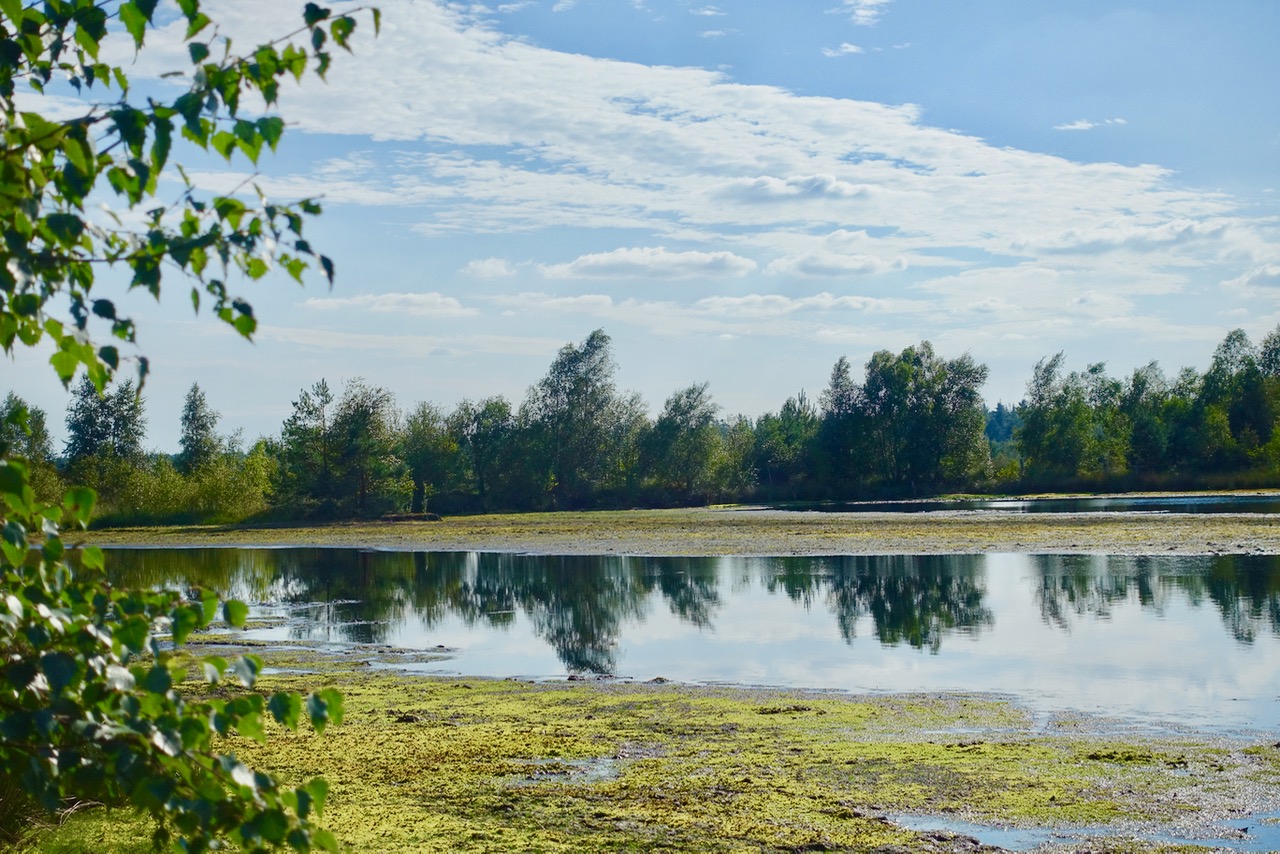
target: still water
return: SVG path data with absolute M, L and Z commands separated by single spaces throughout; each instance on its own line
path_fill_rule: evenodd
M 1015 499 L 1011 498 L 841 502 L 813 505 L 807 509 L 835 512 L 891 512 L 912 513 L 946 511 L 998 511 L 1020 513 L 1181 513 L 1204 514 L 1239 513 L 1248 514 L 1280 514 L 1280 494 L 1272 492 L 1263 494 L 1153 495 Z M 790 505 L 779 505 L 777 509 L 801 509 Z
M 1280 730 L 1280 558 L 1269 556 L 1142 557 L 1008 555 L 743 558 L 555 557 L 485 553 L 382 552 L 339 549 L 114 549 L 108 559 L 114 577 L 135 585 L 205 586 L 248 601 L 266 623 L 248 633 L 258 639 L 290 639 L 328 647 L 376 643 L 407 651 L 449 651 L 444 658 L 407 664 L 423 672 L 501 677 L 562 678 L 570 674 L 608 674 L 628 679 L 783 686 L 844 691 L 976 691 L 1011 695 L 1038 711 L 1082 710 L 1145 723 L 1179 723 L 1233 729 Z

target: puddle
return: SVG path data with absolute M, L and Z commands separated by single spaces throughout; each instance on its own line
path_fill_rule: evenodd
M 620 772 L 618 760 L 611 758 L 594 758 L 578 759 L 546 758 L 522 760 L 522 763 L 530 767 L 529 771 L 512 779 L 514 785 L 535 785 L 553 782 L 569 782 L 581 784 L 593 784 L 616 779 Z
M 1193 845 L 1220 850 L 1250 852 L 1280 852 L 1280 812 L 1270 812 L 1214 824 L 1205 836 L 1189 836 L 1159 833 L 1132 833 L 1104 827 L 1027 828 L 986 825 L 941 817 L 904 814 L 889 814 L 885 817 L 908 830 L 924 833 L 945 832 L 972 837 L 984 845 L 1011 851 L 1026 851 L 1048 844 L 1112 835 L 1154 843 L 1174 845 Z
M 982 844 L 1013 851 L 1029 850 L 1056 840 L 1060 841 L 1071 837 L 1059 831 L 1040 828 L 1019 828 L 977 824 L 943 817 L 900 814 L 889 814 L 885 817 L 908 830 L 924 833 L 943 832 L 958 834 L 975 838 Z

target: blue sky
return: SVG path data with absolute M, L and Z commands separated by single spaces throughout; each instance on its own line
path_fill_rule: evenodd
M 1116 376 L 1156 358 L 1168 374 L 1206 365 L 1218 340 L 1238 326 L 1258 340 L 1280 322 L 1280 110 L 1280 4 L 1258 0 L 1048 3 L 1023 0 L 851 0 L 705 3 L 680 0 L 538 0 L 490 5 L 383 1 L 383 36 L 338 59 L 326 85 L 311 79 L 281 100 L 291 130 L 254 180 L 274 199 L 321 196 L 327 208 L 312 237 L 338 263 L 338 284 L 300 289 L 281 278 L 243 287 L 264 325 L 253 346 L 191 314 L 183 285 L 174 282 L 160 308 L 132 298 L 153 370 L 148 392 L 152 445 L 172 451 L 183 392 L 198 380 L 228 429 L 253 437 L 276 432 L 300 389 L 323 377 L 335 386 L 356 375 L 393 390 L 402 407 L 504 394 L 517 403 L 562 346 L 602 326 L 613 338 L 621 388 L 640 392 L 656 413 L 669 393 L 705 380 L 725 414 L 760 415 L 802 389 L 816 399 L 841 354 L 859 368 L 873 352 L 930 340 L 945 357 L 968 352 L 991 368 L 988 402 L 1019 400 L 1036 359 L 1064 350 L 1071 369 L 1102 360 Z M 207 6 L 239 46 L 293 28 L 293 4 L 228 0 Z M 13 387 L 61 421 L 66 396 L 49 376 L 24 370 L 33 357 L 18 356 Z M 180 45 L 158 32 L 131 70 L 135 81 L 183 66 Z M 247 163 L 220 164 L 187 155 L 194 178 L 210 190 L 229 190 L 250 174 Z

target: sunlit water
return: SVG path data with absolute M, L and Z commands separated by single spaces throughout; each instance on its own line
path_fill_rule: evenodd
M 1280 558 L 1259 556 L 1125 557 L 1015 555 L 755 558 L 554 557 L 481 553 L 376 552 L 341 549 L 119 549 L 108 559 L 115 575 L 133 584 L 202 585 L 248 600 L 260 616 L 280 618 L 249 636 L 327 644 L 377 643 L 405 650 L 450 649 L 447 659 L 413 665 L 424 672 L 503 677 L 562 678 L 570 674 L 610 674 L 620 678 L 783 686 L 857 692 L 969 691 L 1008 694 L 1040 712 L 1079 710 L 1145 723 L 1174 723 L 1275 732 L 1280 721 Z
M 1020 513 L 1101 513 L 1220 514 L 1227 513 L 1250 514 L 1280 514 L 1280 494 L 1270 492 L 1258 494 L 1156 495 L 1075 497 L 1020 499 L 1013 498 L 838 502 L 804 505 L 778 505 L 778 509 L 836 512 L 879 512 L 912 513 L 944 511 L 996 511 Z

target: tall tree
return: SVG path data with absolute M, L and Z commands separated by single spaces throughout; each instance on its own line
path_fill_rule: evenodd
M 1204 375 L 1199 402 L 1206 455 L 1220 468 L 1241 468 L 1248 464 L 1250 455 L 1270 440 L 1276 415 L 1274 406 L 1267 394 L 1259 353 L 1243 330 L 1237 329 L 1231 331 L 1217 347 L 1208 371 Z
M 64 488 L 56 468 L 52 441 L 47 425 L 47 415 L 42 409 L 28 405 L 25 401 L 13 392 L 9 392 L 0 406 L 0 456 L 13 457 L 22 460 L 28 468 L 32 487 L 40 500 L 52 500 L 62 495 Z
M 796 395 L 787 399 L 777 414 L 767 413 L 758 418 L 754 426 L 754 464 L 765 486 L 791 497 L 797 497 L 812 469 L 813 447 L 819 424 L 817 410 L 802 390 Z
M 96 463 L 117 462 L 136 464 L 144 457 L 142 448 L 145 437 L 145 402 L 130 379 L 123 381 L 109 394 L 102 394 L 87 376 L 82 376 L 69 403 L 66 417 L 67 437 L 65 452 L 69 468 L 80 470 L 92 460 Z
M 860 472 L 860 452 L 863 447 L 862 437 L 863 423 L 862 391 L 853 379 L 848 359 L 842 355 L 833 366 L 828 385 L 819 398 L 820 410 L 819 444 L 823 474 L 837 492 L 847 493 Z
M 413 487 L 402 462 L 397 455 L 396 428 L 397 415 L 393 394 L 385 388 L 369 385 L 360 377 L 347 382 L 334 413 L 333 427 L 338 455 L 338 507 L 359 517 L 373 515 L 393 510 L 403 510 L 409 502 Z
M 221 451 L 223 444 L 215 431 L 220 417 L 208 404 L 204 393 L 194 382 L 186 394 L 180 420 L 180 452 L 178 460 L 179 470 L 187 474 L 209 465 Z
M 327 501 L 332 502 L 335 496 L 336 441 L 332 427 L 334 399 L 326 380 L 321 379 L 310 388 L 301 390 L 298 399 L 293 402 L 293 411 L 283 424 L 280 437 L 278 479 L 277 490 L 287 502 L 314 508 Z
M 888 351 L 876 351 L 868 362 L 860 403 L 879 476 L 886 482 L 917 490 L 981 473 L 989 460 L 989 449 L 983 437 L 986 415 L 979 390 L 986 380 L 987 368 L 966 355 L 947 361 L 936 355 L 930 342 L 924 341 L 895 355 Z
M 668 398 L 648 437 L 649 470 L 661 487 L 677 489 L 686 498 L 691 498 L 699 491 L 710 489 L 712 469 L 720 437 L 716 422 L 717 407 L 708 391 L 709 384 L 704 382 L 691 385 L 675 393 Z
M 608 477 L 609 444 L 619 414 L 610 337 L 597 328 L 579 345 L 567 344 L 559 351 L 546 376 L 530 389 L 522 408 L 523 419 L 533 430 L 547 469 L 545 487 L 556 506 L 573 507 L 586 500 Z
M 514 464 L 508 455 L 515 426 L 511 405 L 504 397 L 496 396 L 473 403 L 467 399 L 460 402 L 449 418 L 450 432 L 466 458 L 472 482 L 482 508 L 491 508 L 495 492 L 503 502 L 513 497 L 506 494 L 503 485 L 511 477 L 510 465 Z
M 422 402 L 406 417 L 400 432 L 400 454 L 408 467 L 413 483 L 413 490 L 410 508 L 415 514 L 426 510 L 429 496 L 450 487 L 458 467 L 460 449 L 458 440 L 451 430 L 442 410 L 433 404 Z

